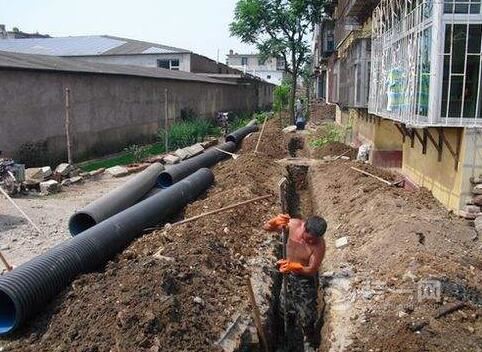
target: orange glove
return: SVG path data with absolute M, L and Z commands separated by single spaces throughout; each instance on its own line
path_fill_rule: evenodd
M 303 269 L 303 265 L 299 263 L 290 261 L 285 259 L 281 259 L 276 263 L 281 266 L 280 267 L 279 269 L 281 273 L 288 273 L 295 272 L 293 273 L 299 272 Z
M 268 231 L 275 231 L 280 230 L 284 227 L 287 227 L 290 220 L 290 216 L 286 214 L 280 214 L 266 223 L 263 228 Z

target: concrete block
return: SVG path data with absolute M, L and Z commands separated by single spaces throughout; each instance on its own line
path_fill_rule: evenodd
M 475 220 L 478 216 L 482 215 L 482 213 L 470 213 L 464 210 L 460 210 L 462 211 L 459 211 L 459 216 L 460 216 L 468 220 Z
M 52 171 L 50 167 L 46 166 L 47 167 L 37 168 L 29 168 L 25 170 L 26 175 L 26 179 L 34 180 L 38 180 L 42 181 L 45 180 L 52 175 Z
M 203 146 L 199 143 L 198 143 L 186 148 L 191 155 L 191 157 L 201 154 L 205 151 L 204 150 Z
M 83 181 L 83 177 L 79 176 L 74 177 L 70 178 L 71 185 L 72 184 L 74 184 L 79 183 Z
M 48 177 L 52 176 L 52 170 L 50 166 L 45 166 L 40 169 L 43 177 L 43 179 L 47 179 Z
M 41 182 L 40 185 L 40 189 L 41 193 L 48 194 L 53 193 L 58 193 L 56 192 L 60 191 L 60 185 L 57 181 L 53 180 L 48 180 L 50 181 Z
M 119 166 L 115 166 L 110 168 L 109 168 L 105 171 L 108 173 L 113 177 L 123 177 L 128 175 L 129 173 L 129 172 L 127 167 Z
M 481 212 L 481 208 L 479 206 L 473 205 L 466 205 L 463 210 L 469 213 L 474 213 L 476 214 Z
M 68 176 L 69 173 L 73 170 L 73 166 L 67 163 L 62 163 L 58 165 L 55 170 L 55 173 L 64 177 Z
M 210 139 L 210 140 L 202 142 L 201 145 L 204 149 L 207 149 L 212 147 L 218 145 L 218 142 L 219 143 L 217 139 Z
M 177 156 L 175 155 L 168 155 L 164 157 L 163 160 L 165 164 L 171 165 L 179 163 L 181 159 Z
M 174 154 L 180 158 L 180 160 L 184 160 L 191 157 L 191 155 L 187 149 L 188 148 L 183 148 L 185 149 L 179 149 L 174 152 Z
M 297 127 L 293 125 L 294 126 L 289 126 L 283 129 L 282 132 L 288 134 L 288 133 L 292 133 L 296 132 L 297 128 Z
M 476 233 L 477 231 L 478 236 L 482 236 L 482 216 L 477 216 L 474 222 Z
M 482 206 L 482 195 L 477 195 L 479 196 L 475 196 L 472 200 L 471 203 L 475 205 Z
M 338 249 L 341 249 L 347 247 L 349 243 L 348 238 L 349 237 L 344 237 L 337 239 L 335 243 L 335 247 Z
M 66 178 L 68 179 L 64 179 L 61 183 L 62 188 L 63 187 L 67 187 L 71 185 L 72 183 L 70 179 L 71 178 Z
M 472 193 L 476 195 L 482 195 L 482 184 L 477 184 L 479 185 L 474 186 Z
M 100 175 L 104 173 L 107 170 L 104 168 L 99 168 L 101 169 L 94 170 L 90 172 L 89 173 L 90 177 L 95 177 Z
M 482 177 L 470 177 L 470 182 L 475 185 L 482 184 Z

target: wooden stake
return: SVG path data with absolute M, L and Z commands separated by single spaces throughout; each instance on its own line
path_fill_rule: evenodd
M 265 116 L 267 117 L 265 117 L 261 132 L 257 142 L 256 147 L 254 152 L 256 153 L 258 152 L 258 148 L 264 132 L 266 123 L 268 118 L 268 115 Z
M 65 88 L 65 126 L 66 140 L 67 148 L 68 164 L 73 165 L 72 149 L 71 140 L 70 120 L 71 116 L 71 103 L 70 88 Z
M 390 186 L 393 186 L 393 183 L 386 180 L 382 178 L 360 169 L 353 167 L 350 168 L 352 169 L 367 176 L 369 176 L 378 180 Z
M 2 253 L 0 251 L 0 259 L 3 263 L 6 268 L 7 272 L 11 272 L 13 269 L 13 267 L 9 265 Z
M 251 304 L 253 308 L 253 315 L 258 332 L 259 335 L 262 341 L 262 342 L 265 352 L 269 352 L 268 343 L 262 327 L 261 317 L 259 309 L 256 302 L 252 285 L 251 280 L 249 277 L 247 280 L 248 290 L 248 292 Z
M 35 225 L 35 224 L 28 216 L 13 200 L 0 186 L 0 193 L 2 193 L 13 206 L 20 212 L 35 229 L 39 234 L 42 234 L 41 230 Z
M 211 211 L 195 216 L 178 222 L 173 224 L 171 224 L 171 227 L 180 225 L 194 221 L 200 218 L 226 211 L 237 207 L 258 201 L 266 199 L 271 197 L 271 195 L 264 195 L 266 196 L 262 196 L 246 201 L 245 201 L 238 203 L 225 207 L 215 210 Z M 154 227 L 156 228 L 151 228 L 145 230 L 147 231 L 152 230 L 156 230 L 161 229 L 158 227 Z
M 165 152 L 167 153 L 169 149 L 168 136 L 168 90 L 166 87 L 165 92 Z

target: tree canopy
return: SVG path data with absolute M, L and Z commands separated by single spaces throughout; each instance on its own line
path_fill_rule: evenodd
M 313 28 L 320 20 L 326 0 L 238 0 L 234 14 L 234 19 L 230 26 L 231 34 L 241 39 L 242 42 L 256 45 L 260 53 L 262 60 L 271 57 L 284 59 L 285 71 L 292 75 L 292 87 L 290 103 L 291 111 L 294 117 L 294 104 L 297 79 L 301 69 L 308 59 L 310 55 L 309 35 Z
M 320 19 L 325 0 L 238 0 L 235 10 L 234 20 L 229 27 L 232 35 L 240 38 L 242 42 L 256 45 L 261 55 L 265 58 L 270 57 L 283 58 L 285 63 L 285 71 L 291 73 L 298 73 L 309 55 L 310 47 L 308 40 L 308 35 L 314 26 Z

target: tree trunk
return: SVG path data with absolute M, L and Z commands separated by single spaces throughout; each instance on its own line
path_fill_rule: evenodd
M 292 83 L 290 101 L 290 109 L 291 123 L 292 125 L 296 124 L 295 107 L 296 94 L 297 82 L 297 78 L 298 74 L 297 70 L 293 70 L 292 79 Z

